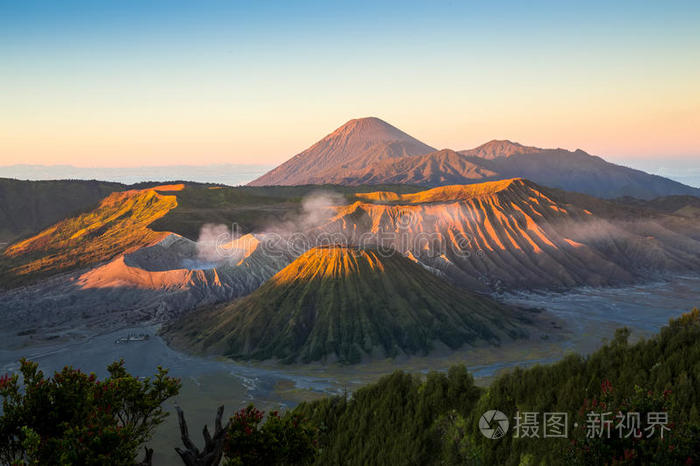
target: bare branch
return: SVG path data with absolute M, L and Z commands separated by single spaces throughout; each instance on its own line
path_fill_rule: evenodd
M 185 449 L 175 448 L 175 450 L 183 461 L 188 466 L 215 466 L 219 464 L 223 455 L 223 445 L 226 433 L 221 421 L 223 416 L 224 406 L 220 406 L 217 411 L 217 415 L 215 421 L 215 429 L 213 438 L 210 433 L 206 424 L 203 429 L 203 435 L 205 442 L 204 450 L 200 452 L 190 439 L 182 408 L 176 407 L 180 426 L 181 436 Z

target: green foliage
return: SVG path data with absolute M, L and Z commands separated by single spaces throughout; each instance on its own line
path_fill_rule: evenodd
M 621 398 L 615 395 L 615 389 L 609 381 L 604 381 L 601 385 L 600 397 L 585 401 L 577 414 L 576 421 L 579 426 L 572 431 L 571 444 L 567 457 L 569 463 L 573 465 L 582 465 L 594 463 L 605 464 L 682 464 L 689 458 L 693 458 L 700 449 L 700 425 L 695 425 L 685 422 L 676 422 L 673 418 L 673 404 L 677 402 L 671 390 L 666 390 L 661 393 L 645 390 L 636 385 L 632 394 Z M 669 430 L 649 422 L 654 413 L 662 413 L 668 417 Z M 593 420 L 601 427 L 600 435 L 590 436 L 586 431 L 588 424 Z M 630 412 L 639 416 L 634 426 L 629 417 Z
M 295 411 L 310 418 L 320 431 L 320 454 L 316 464 L 341 464 L 354 465 L 377 464 L 431 464 L 437 459 L 435 452 L 440 450 L 440 437 L 432 427 L 436 418 L 453 411 L 465 416 L 482 391 L 473 384 L 473 380 L 464 367 L 452 367 L 447 374 L 432 372 L 423 383 L 420 378 L 399 371 L 383 378 L 377 383 L 358 390 L 349 402 L 341 397 L 329 398 L 317 402 L 301 404 Z
M 497 378 L 486 391 L 475 388 L 464 367 L 454 366 L 448 374 L 429 374 L 425 380 L 401 372 L 397 372 L 355 392 L 350 400 L 338 397 L 302 404 L 295 410 L 309 417 L 319 427 L 321 452 L 316 464 L 499 464 L 508 465 L 531 464 L 616 464 L 678 464 L 689 460 L 697 465 L 700 460 L 700 311 L 695 310 L 673 321 L 657 335 L 632 345 L 628 343 L 629 330 L 618 330 L 614 339 L 586 358 L 572 354 L 555 364 L 515 370 Z M 581 430 L 570 429 L 569 438 L 513 438 L 512 432 L 499 439 L 487 439 L 478 430 L 478 419 L 489 409 L 499 409 L 512 419 L 518 412 L 569 412 L 569 424 L 585 425 L 585 412 L 592 410 L 639 412 L 644 419 L 647 412 L 668 412 L 670 430 L 662 439 L 642 439 L 637 445 L 632 441 L 606 441 L 581 438 Z M 601 397 L 601 382 L 605 391 Z
M 280 416 L 276 411 L 271 411 L 264 423 L 264 413 L 251 405 L 235 413 L 228 423 L 224 446 L 225 464 L 231 466 L 259 464 L 264 465 L 305 465 L 312 464 L 316 455 L 316 430 L 298 413 L 288 413 L 284 416 Z
M 169 414 L 162 409 L 162 402 L 179 393 L 180 381 L 167 376 L 167 370 L 160 368 L 153 378 L 139 379 L 127 373 L 122 360 L 108 366 L 109 377 L 100 382 L 93 374 L 86 374 L 68 367 L 46 379 L 37 364 L 23 359 L 21 363 L 22 384 L 18 375 L 0 377 L 0 395 L 3 399 L 3 411 L 0 420 L 0 461 L 6 464 L 74 464 L 97 465 L 106 464 L 125 465 L 134 463 L 138 451 L 150 438 L 154 429 Z

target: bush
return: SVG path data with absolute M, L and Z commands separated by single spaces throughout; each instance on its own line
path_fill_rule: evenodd
M 122 361 L 113 363 L 108 367 L 109 377 L 101 382 L 94 374 L 85 374 L 68 366 L 48 379 L 38 368 L 38 364 L 21 359 L 22 384 L 18 375 L 0 377 L 0 395 L 3 399 L 3 412 L 0 418 L 0 461 L 4 464 L 51 464 L 118 465 L 134 464 L 138 451 L 150 438 L 154 429 L 169 414 L 162 409 L 162 402 L 179 393 L 180 381 L 167 376 L 167 370 L 160 368 L 154 377 L 140 380 L 127 372 Z
M 252 404 L 239 411 L 231 418 L 227 427 L 227 433 L 224 443 L 225 464 L 233 466 L 257 464 L 274 465 L 308 465 L 314 462 L 316 455 L 315 429 L 299 414 L 291 413 L 281 416 L 275 411 L 271 411 L 263 424 L 264 413 L 256 409 Z

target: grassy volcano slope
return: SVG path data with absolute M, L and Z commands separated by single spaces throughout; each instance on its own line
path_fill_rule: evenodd
M 0 178 L 0 243 L 9 243 L 21 237 L 35 232 L 67 217 L 94 206 L 105 197 L 112 193 L 126 188 L 124 184 L 99 181 L 66 180 L 54 181 L 29 181 Z M 0 244 L 0 250 L 4 248 Z
M 398 253 L 383 258 L 374 250 L 337 246 L 309 250 L 250 295 L 236 302 L 185 316 L 165 330 L 166 337 L 176 345 L 203 352 L 224 354 L 237 359 L 259 359 L 277 358 L 287 362 L 309 362 L 330 357 L 344 363 L 355 363 L 380 348 L 387 357 L 402 354 L 424 354 L 433 349 L 435 340 L 454 350 L 464 344 L 499 343 L 502 339 L 526 337 L 523 325 L 528 319 L 518 318 L 513 310 L 482 296 L 459 290 Z
M 94 210 L 75 217 L 66 219 L 23 241 L 18 242 L 7 248 L 0 256 L 0 282 L 3 287 L 12 287 L 28 283 L 40 278 L 109 260 L 116 256 L 157 242 L 165 237 L 165 233 L 156 232 L 148 228 L 149 224 L 161 217 L 177 205 L 175 196 L 167 195 L 168 191 L 182 189 L 182 185 L 159 186 L 155 189 L 133 190 L 113 193 L 103 200 Z M 167 192 L 162 194 L 157 191 Z

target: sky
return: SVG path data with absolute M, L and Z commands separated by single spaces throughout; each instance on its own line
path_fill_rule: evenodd
M 378 116 L 431 146 L 466 150 L 492 139 L 506 139 L 541 147 L 579 148 L 613 161 L 700 163 L 700 1 L 571 2 L 463 2 L 439 0 L 420 2 L 129 1 L 0 1 L 0 164 L 68 164 L 85 167 L 202 164 L 276 164 L 303 150 L 351 118 Z

